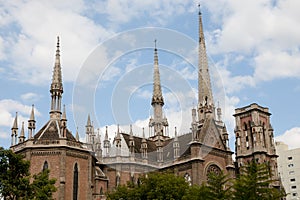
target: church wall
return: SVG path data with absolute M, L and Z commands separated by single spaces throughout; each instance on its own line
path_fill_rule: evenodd
M 68 151 L 66 152 L 71 154 L 66 156 L 66 184 L 65 182 L 66 189 L 66 193 L 65 195 L 66 199 L 73 199 L 73 184 L 74 178 L 73 180 L 74 174 L 74 168 L 76 162 L 78 166 L 78 199 L 86 199 L 90 195 L 91 191 L 89 180 L 89 176 L 91 173 L 89 165 L 89 161 L 88 159 L 90 155 L 83 154 L 75 151 Z M 83 158 L 78 158 L 81 157 Z

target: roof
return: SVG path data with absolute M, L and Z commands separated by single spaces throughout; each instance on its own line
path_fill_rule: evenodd
M 43 140 L 58 140 L 61 138 L 62 138 L 61 128 L 59 119 L 50 119 L 34 136 L 34 141 Z M 71 132 L 67 129 L 66 132 L 66 136 L 67 140 L 72 141 L 76 141 L 75 137 L 73 136 Z

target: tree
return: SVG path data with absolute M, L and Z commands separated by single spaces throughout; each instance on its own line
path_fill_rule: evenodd
M 31 195 L 31 199 L 46 200 L 52 200 L 52 194 L 57 190 L 55 186 L 54 185 L 56 181 L 56 179 L 49 179 L 49 172 L 51 172 L 47 169 L 39 173 L 34 175 L 33 176 L 34 179 L 31 185 L 32 193 Z
M 30 192 L 30 177 L 29 168 L 30 164 L 29 161 L 23 160 L 21 155 L 16 155 L 10 150 L 6 150 L 0 147 L 0 193 L 3 198 L 7 200 L 22 199 L 28 199 Z
M 208 181 L 200 186 L 195 185 L 191 187 L 187 190 L 186 194 L 183 199 L 186 200 L 192 199 L 197 200 L 208 200 L 206 199 L 215 200 L 231 200 L 232 198 L 231 183 L 229 183 L 230 179 L 221 171 L 220 173 L 216 173 L 212 172 L 208 174 Z
M 192 200 L 190 199 L 197 200 L 208 200 L 210 198 L 209 191 L 208 187 L 204 184 L 200 185 L 202 186 L 194 185 L 192 186 L 187 189 L 186 193 L 183 197 L 182 199 L 185 200 Z
M 127 186 L 119 186 L 115 191 L 108 193 L 108 199 L 122 199 L 126 200 L 145 199 L 155 199 L 159 200 L 178 199 L 182 199 L 186 192 L 188 185 L 183 177 L 180 177 L 170 173 L 162 173 L 154 172 L 147 175 L 141 178 L 141 184 L 137 185 L 127 184 Z
M 209 199 L 214 200 L 231 200 L 232 198 L 231 184 L 229 182 L 230 180 L 227 175 L 224 174 L 223 171 L 220 171 L 220 173 L 216 173 L 212 172 L 208 174 L 208 179 L 207 183 L 208 193 Z
M 259 164 L 254 161 L 252 161 L 249 165 L 242 167 L 240 175 L 238 176 L 234 184 L 234 200 L 270 200 L 279 199 L 285 196 L 284 191 L 280 190 L 271 186 L 274 181 L 271 178 L 269 167 L 265 164 Z
M 52 199 L 52 193 L 57 189 L 54 187 L 55 179 L 49 179 L 49 170 L 46 170 L 36 175 L 33 175 L 33 179 L 29 172 L 30 162 L 23 159 L 23 155 L 16 154 L 10 150 L 6 150 L 0 147 L 0 194 L 2 198 L 6 200 L 27 199 Z M 47 196 L 43 195 L 44 192 Z

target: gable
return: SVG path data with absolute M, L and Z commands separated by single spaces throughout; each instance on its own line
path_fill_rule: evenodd
M 216 123 L 215 123 L 214 119 L 210 118 L 208 119 L 206 119 L 200 131 L 200 142 L 205 145 L 211 147 L 219 149 L 226 150 L 226 147 L 223 141 L 222 140 L 221 134 L 217 127 Z

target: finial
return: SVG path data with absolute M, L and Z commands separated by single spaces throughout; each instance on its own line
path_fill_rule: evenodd
M 76 136 L 76 141 L 79 141 L 79 137 L 78 126 L 76 128 L 76 135 L 75 138 Z
M 154 40 L 155 46 L 155 50 L 157 50 L 156 43 L 157 43 L 157 39 Z
M 133 134 L 132 128 L 132 124 L 130 124 L 130 133 L 131 137 Z
M 199 15 L 203 14 L 201 12 L 201 8 L 200 3 L 199 1 L 198 6 L 199 11 L 198 13 Z
M 63 106 L 63 110 L 62 119 L 66 120 L 66 112 L 65 103 Z
M 57 48 L 59 48 L 59 36 L 57 36 Z
M 13 128 L 14 129 L 18 129 L 17 121 L 18 113 L 17 111 L 16 113 L 14 121 L 12 129 Z
M 20 136 L 23 137 L 25 136 L 24 127 L 24 122 L 23 120 L 22 125 Z
M 177 127 L 175 125 L 175 137 L 177 137 Z

